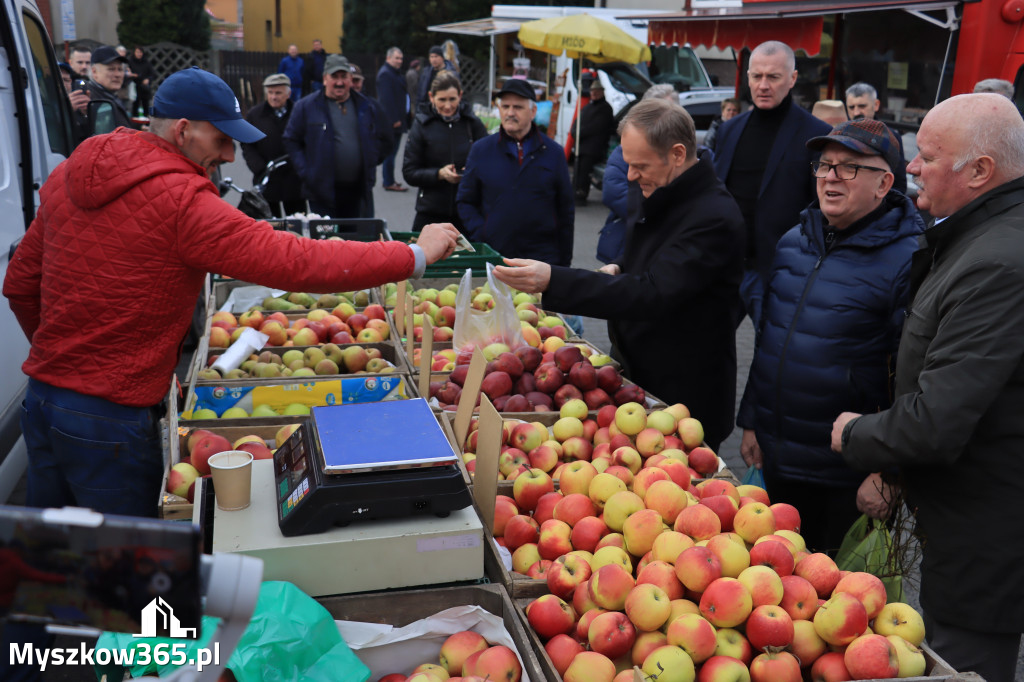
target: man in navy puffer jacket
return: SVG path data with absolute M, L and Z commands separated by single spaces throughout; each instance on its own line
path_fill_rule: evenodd
M 862 512 L 881 519 L 888 515 L 891 492 L 874 473 L 867 478 L 850 468 L 830 447 L 831 426 L 837 409 L 869 413 L 888 408 L 892 400 L 890 381 L 906 306 L 911 258 L 924 225 L 914 206 L 903 194 L 891 189 L 900 159 L 898 142 L 885 125 L 871 119 L 843 122 L 828 135 L 809 139 L 807 147 L 822 152 L 820 160 L 811 166 L 817 179 L 818 203 L 800 213 L 801 222 L 780 239 L 773 262 L 755 354 L 737 422 L 744 430 L 741 453 L 748 465 L 761 466 L 771 501 L 792 503 L 801 512 L 801 532 L 809 548 L 818 551 L 836 551 L 847 529 Z

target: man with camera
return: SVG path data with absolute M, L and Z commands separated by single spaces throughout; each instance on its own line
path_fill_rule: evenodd
M 92 80 L 76 79 L 73 88 L 87 92 L 91 100 L 111 103 L 114 126 L 137 127 L 132 124 L 129 113 L 119 98 L 118 93 L 125 81 L 126 58 L 117 53 L 113 47 L 101 46 L 92 53 L 91 72 Z M 76 117 L 80 126 L 87 122 L 88 114 L 88 103 L 84 107 L 76 108 Z

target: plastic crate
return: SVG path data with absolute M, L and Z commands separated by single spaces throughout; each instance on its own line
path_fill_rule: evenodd
M 364 241 L 390 240 L 391 236 L 388 230 L 386 221 L 378 218 L 355 218 L 351 219 L 314 219 L 308 221 L 308 236 L 312 239 L 325 239 L 336 237 L 347 240 Z
M 463 272 L 468 269 L 473 269 L 472 277 L 486 277 L 486 263 L 497 265 L 503 264 L 502 255 L 486 243 L 470 242 L 477 252 L 456 251 L 451 257 L 427 266 L 423 278 L 461 277 Z M 394 232 L 390 234 L 394 240 L 409 243 L 417 237 L 417 233 L 411 232 Z

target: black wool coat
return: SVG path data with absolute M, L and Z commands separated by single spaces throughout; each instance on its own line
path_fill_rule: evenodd
M 639 215 L 630 216 L 624 253 L 619 262 L 622 273 L 616 276 L 552 265 L 551 283 L 543 296 L 543 307 L 563 312 L 608 319 L 610 336 L 628 377 L 656 397 L 670 403 L 682 402 L 702 423 L 707 441 L 717 443 L 729 435 L 734 425 L 736 370 L 735 327 L 739 303 L 738 290 L 742 275 L 745 227 L 739 208 L 714 171 L 708 155 L 677 178 L 643 200 Z

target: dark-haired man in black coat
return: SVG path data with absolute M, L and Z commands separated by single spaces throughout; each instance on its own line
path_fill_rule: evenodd
M 693 119 L 679 105 L 656 98 L 636 104 L 623 121 L 620 130 L 624 160 L 629 164 L 629 181 L 638 183 L 643 199 L 639 215 L 630 215 L 623 257 L 596 272 L 513 258 L 494 270 L 499 279 L 518 289 L 530 292 L 543 291 L 545 309 L 609 319 L 609 336 L 629 378 L 668 403 L 682 402 L 703 425 L 707 444 L 715 450 L 734 428 L 736 360 L 734 322 L 740 304 L 738 294 L 744 254 L 744 221 L 737 205 L 716 175 L 708 156 L 697 157 Z M 653 138 L 652 129 L 664 130 L 660 140 Z

